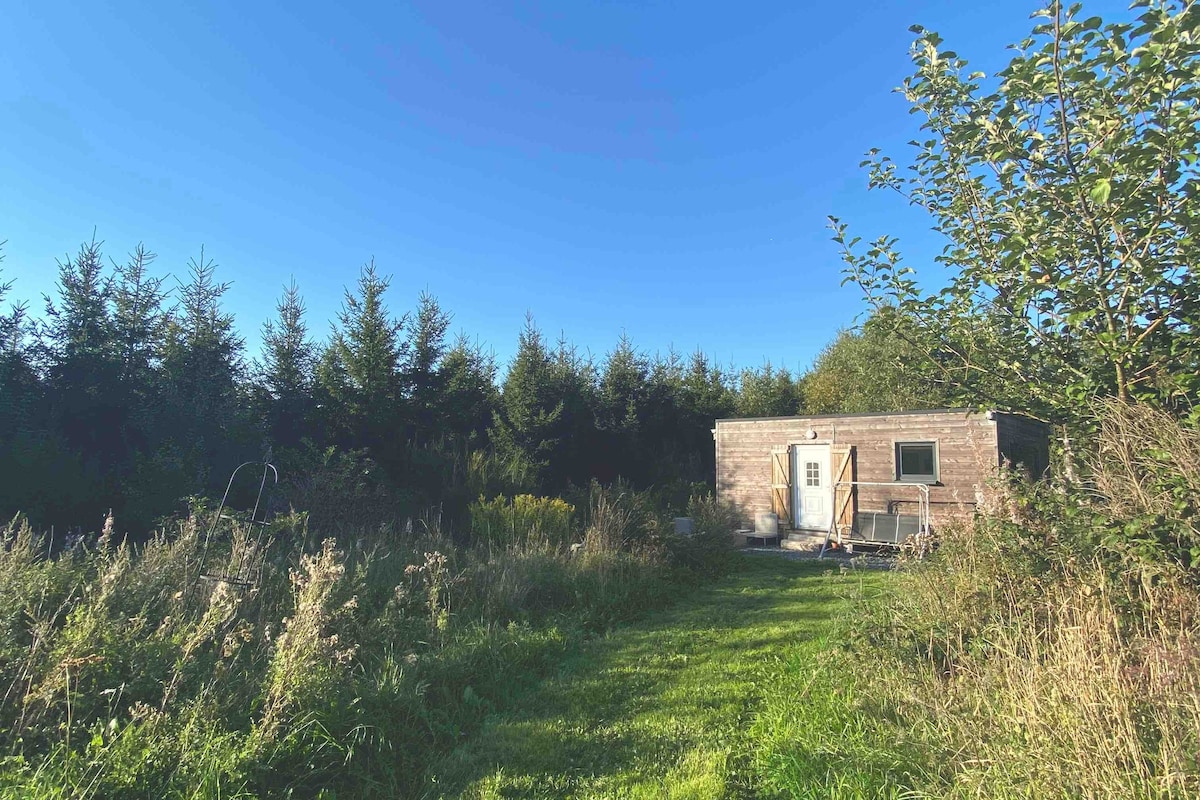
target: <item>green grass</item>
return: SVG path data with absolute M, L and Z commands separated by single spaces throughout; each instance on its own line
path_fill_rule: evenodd
M 584 643 L 564 661 L 557 676 L 538 685 L 518 703 L 519 710 L 489 718 L 479 733 L 430 770 L 428 794 L 435 797 L 515 798 L 562 797 L 681 798 L 755 797 L 794 791 L 785 779 L 796 753 L 789 751 L 789 736 L 806 723 L 801 685 L 821 672 L 820 660 L 837 617 L 856 598 L 888 582 L 886 573 L 841 570 L 835 565 L 747 555 L 739 558 L 732 574 L 629 626 Z M 810 770 L 818 796 L 826 776 Z M 812 730 L 824 730 L 826 721 L 808 718 Z M 813 708 L 830 710 L 824 699 Z

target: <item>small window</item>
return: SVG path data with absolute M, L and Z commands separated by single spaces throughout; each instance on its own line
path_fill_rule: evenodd
M 811 487 L 818 487 L 821 485 L 820 474 L 820 466 L 819 462 L 811 461 L 806 463 L 805 467 L 806 473 L 806 486 Z
M 937 447 L 936 442 L 898 442 L 896 446 L 897 481 L 923 483 L 938 483 L 938 470 Z

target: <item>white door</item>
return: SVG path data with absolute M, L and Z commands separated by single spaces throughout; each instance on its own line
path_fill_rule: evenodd
M 830 470 L 830 445 L 803 444 L 794 446 L 792 463 L 793 505 L 796 520 L 794 528 L 827 531 L 832 521 L 833 497 Z

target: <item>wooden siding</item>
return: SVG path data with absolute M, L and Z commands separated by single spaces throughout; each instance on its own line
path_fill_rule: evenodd
M 994 476 L 999 462 L 996 425 L 983 414 L 958 411 L 942 411 L 925 413 L 717 420 L 715 432 L 717 458 L 716 487 L 718 497 L 733 504 L 747 527 L 758 513 L 772 510 L 772 450 L 781 446 L 809 443 L 854 446 L 854 468 L 857 481 L 891 483 L 885 487 L 858 487 L 857 511 L 915 513 L 918 491 L 896 480 L 896 442 L 936 441 L 938 449 L 939 484 L 930 486 L 931 511 L 935 522 L 948 513 L 970 512 L 981 501 L 990 478 Z M 816 439 L 806 437 L 809 430 L 816 432 Z

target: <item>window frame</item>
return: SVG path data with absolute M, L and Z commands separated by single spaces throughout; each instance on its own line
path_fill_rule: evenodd
M 940 484 L 940 455 L 939 441 L 935 440 L 907 440 L 894 442 L 894 472 L 896 482 L 903 483 L 934 485 Z M 914 446 L 928 447 L 932 450 L 933 462 L 933 474 L 905 474 L 903 470 L 902 448 Z
M 821 463 L 820 459 L 813 459 L 809 458 L 804 461 L 804 488 L 819 488 L 822 486 Z M 815 469 L 810 470 L 810 467 L 815 467 Z

